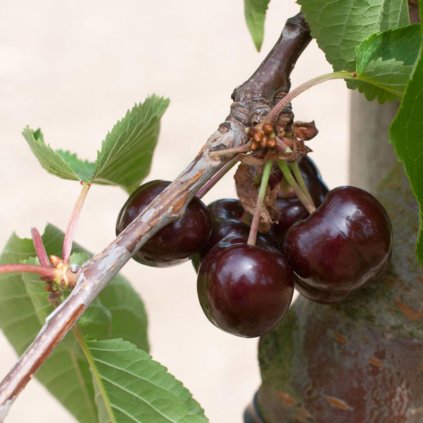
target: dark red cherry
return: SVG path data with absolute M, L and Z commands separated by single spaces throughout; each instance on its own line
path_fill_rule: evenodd
M 245 244 L 234 244 L 223 248 L 219 245 L 215 246 L 203 260 L 200 266 L 197 283 L 198 294 L 201 306 L 209 320 L 215 325 L 223 330 L 236 335 L 246 337 L 254 337 L 262 335 L 272 329 L 282 318 L 288 309 L 292 299 L 293 291 L 293 273 L 287 261 L 282 254 L 274 250 L 269 250 Z
M 162 267 L 174 265 L 187 260 L 191 256 L 199 251 L 207 242 L 211 232 L 212 226 L 210 215 L 207 208 L 198 198 L 194 197 L 188 205 L 184 214 L 181 218 L 167 225 L 156 233 L 141 249 L 134 254 L 133 258 L 140 263 L 156 267 Z M 170 184 L 170 182 L 158 180 L 154 180 L 143 185 L 133 192 L 122 208 L 117 219 L 116 230 L 117 235 L 143 210 Z
M 306 219 L 295 223 L 286 234 L 283 246 L 283 250 L 295 272 L 301 279 L 302 288 L 308 287 L 342 297 L 359 288 L 369 280 L 379 277 L 381 272 L 386 266 L 389 259 L 392 241 L 392 230 L 390 220 L 384 208 L 372 195 L 361 189 L 349 186 L 337 188 L 329 192 L 322 205 L 310 216 Z
M 211 203 L 207 206 L 212 216 L 213 220 L 226 220 L 230 219 L 241 220 L 243 216 L 244 212 L 241 202 L 237 199 L 220 199 Z

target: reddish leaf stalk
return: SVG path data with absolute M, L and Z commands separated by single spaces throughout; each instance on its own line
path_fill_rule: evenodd
M 39 261 L 42 266 L 48 267 L 52 267 L 52 265 L 48 256 L 41 236 L 39 232 L 36 228 L 31 228 L 31 232 L 34 248 L 37 255 Z
M 324 82 L 335 79 L 356 79 L 357 75 L 354 73 L 343 71 L 321 75 L 315 78 L 311 79 L 300 85 L 285 95 L 275 106 L 265 118 L 265 122 L 268 122 L 272 124 L 275 124 L 279 116 L 292 100 L 304 92 L 313 87 Z
M 82 188 L 78 197 L 77 201 L 75 205 L 68 223 L 64 238 L 62 250 L 62 258 L 64 263 L 68 263 L 69 258 L 71 254 L 74 236 L 81 211 L 88 193 L 90 187 L 89 183 L 82 182 Z
M 6 264 L 0 265 L 0 274 L 11 273 L 31 273 L 36 274 L 43 278 L 50 280 L 55 280 L 59 275 L 56 269 L 42 265 L 36 265 L 26 264 L 20 263 L 22 264 Z

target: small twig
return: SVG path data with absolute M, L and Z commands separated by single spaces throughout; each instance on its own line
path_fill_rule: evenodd
M 52 265 L 48 256 L 41 236 L 39 232 L 36 228 L 31 228 L 31 234 L 35 251 L 39 261 L 42 266 L 48 267 L 52 267 Z
M 255 245 L 257 236 L 261 213 L 265 197 L 273 162 L 269 161 L 264 165 L 263 173 L 259 190 L 255 208 L 253 217 L 250 228 L 249 236 L 247 242 L 250 245 Z
M 62 258 L 64 263 L 68 263 L 69 258 L 71 254 L 74 236 L 81 211 L 90 187 L 90 184 L 82 182 L 82 188 L 78 197 L 77 201 L 75 205 L 68 223 L 64 238 L 62 250 Z
M 217 158 L 234 155 L 235 154 L 239 154 L 248 152 L 250 149 L 249 145 L 245 144 L 243 145 L 238 147 L 220 150 L 210 152 L 210 157 L 213 158 Z
M 217 172 L 197 191 L 196 196 L 196 197 L 201 198 L 212 189 L 217 182 L 221 180 L 221 178 L 240 160 L 240 156 L 239 154 L 234 157 L 228 162 Z
M 293 17 L 287 20 L 280 37 L 277 41 L 272 49 L 251 77 L 244 83 L 233 91 L 232 98 L 234 102 L 231 107 L 231 116 L 241 122 L 246 126 L 253 126 L 261 121 L 261 117 L 265 116 L 271 109 L 275 99 L 283 97 L 290 89 L 290 81 L 289 77 L 298 58 L 311 40 L 310 29 L 301 12 Z

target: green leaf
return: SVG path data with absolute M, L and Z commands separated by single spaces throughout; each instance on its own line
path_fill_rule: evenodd
M 349 88 L 358 88 L 360 92 L 363 92 L 368 100 L 372 100 L 376 97 L 380 103 L 387 100 L 395 100 L 402 97 L 414 66 L 421 43 L 420 25 L 410 25 L 408 26 L 383 32 L 378 34 L 374 34 L 360 44 L 356 50 L 357 56 L 356 71 L 359 77 L 362 82 L 349 82 Z
M 397 155 L 404 167 L 420 209 L 420 227 L 417 245 L 417 256 L 423 266 L 423 117 L 423 52 L 421 46 L 415 67 L 403 98 L 398 112 L 390 129 L 390 136 L 391 142 L 394 146 Z M 421 6 L 420 11 L 422 21 L 423 19 L 423 11 Z M 423 30 L 420 35 L 423 37 Z
M 169 103 L 168 99 L 152 95 L 143 102 L 136 105 L 119 121 L 107 135 L 97 156 L 96 163 L 79 159 L 74 153 L 61 150 L 54 150 L 45 143 L 40 128 L 35 131 L 28 127 L 24 129 L 23 134 L 33 152 L 42 166 L 49 172 L 64 179 L 78 180 L 89 183 L 117 185 L 130 192 L 134 190 L 149 172 L 153 154 L 157 142 L 160 129 L 160 121 Z
M 111 338 L 122 337 L 142 348 L 148 350 L 147 331 L 147 318 L 142 301 L 127 281 L 121 276 L 116 276 L 102 292 L 94 303 L 84 314 L 78 322 L 84 335 L 90 338 Z M 70 332 L 59 345 L 38 372 L 36 376 L 46 387 L 75 417 L 80 422 L 94 423 L 98 421 L 97 408 L 94 397 L 94 389 L 88 365 L 74 336 Z M 18 354 L 22 354 L 44 324 L 45 319 L 52 310 L 42 283 L 37 276 L 27 274 L 1 274 L 0 279 L 0 327 Z M 0 256 L 0 263 L 34 262 L 35 251 L 31 240 L 12 235 Z M 63 233 L 52 225 L 47 225 L 43 237 L 48 254 L 60 255 L 63 241 Z M 89 257 L 89 253 L 78 245 L 74 245 L 75 252 L 71 257 L 71 262 L 81 264 Z
M 264 26 L 266 13 L 270 0 L 244 0 L 244 11 L 246 22 L 257 51 L 260 51 L 263 42 L 264 34 Z
M 153 154 L 158 138 L 160 127 L 160 120 L 170 101 L 154 95 L 147 98 L 144 102 L 137 105 L 127 112 L 126 116 L 114 126 L 111 132 L 107 134 L 97 158 L 95 176 L 95 181 L 107 184 L 119 185 L 129 192 L 133 191 L 148 173 L 150 169 Z
M 148 354 L 129 342 L 117 338 L 104 341 L 86 341 L 88 349 L 87 353 L 90 364 L 97 395 L 98 407 L 100 411 L 101 421 L 117 422 L 122 423 L 144 422 L 165 423 L 173 422 L 184 423 L 203 423 L 208 421 L 199 405 L 192 397 L 191 393 L 161 365 L 153 360 Z
M 49 145 L 45 144 L 43 135 L 40 129 L 34 131 L 28 127 L 26 127 L 23 132 L 23 136 L 27 141 L 31 149 L 39 161 L 42 167 L 50 173 L 63 179 L 78 180 L 86 182 L 90 182 L 94 174 L 95 166 L 93 163 L 79 159 L 75 154 L 61 150 L 53 150 Z
M 306 19 L 311 28 L 311 33 L 325 54 L 327 59 L 332 65 L 335 71 L 342 70 L 355 71 L 356 46 L 373 34 L 409 24 L 407 2 L 403 0 L 334 0 L 330 1 L 324 0 L 299 0 Z

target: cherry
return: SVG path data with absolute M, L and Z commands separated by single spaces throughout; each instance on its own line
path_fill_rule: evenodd
M 359 288 L 369 280 L 377 278 L 385 268 L 389 259 L 392 241 L 392 229 L 390 220 L 384 208 L 372 195 L 361 189 L 349 186 L 337 188 L 329 192 L 322 205 L 311 216 L 292 225 L 286 234 L 283 246 L 283 250 L 295 272 L 300 278 L 299 289 L 311 299 L 325 302 L 324 292 L 330 294 L 329 303 L 342 298 Z
M 214 220 L 224 220 L 233 219 L 241 221 L 244 213 L 244 210 L 241 203 L 238 199 L 220 199 L 211 203 L 207 206 Z
M 156 267 L 160 267 L 171 266 L 185 261 L 191 256 L 199 251 L 207 242 L 211 232 L 212 226 L 210 215 L 207 208 L 198 198 L 194 197 L 188 205 L 183 216 L 174 222 L 170 223 L 160 230 L 132 256 L 135 260 L 141 263 Z M 122 208 L 118 216 L 116 227 L 116 233 L 117 235 L 145 209 L 154 199 L 161 192 L 171 183 L 167 181 L 155 180 L 142 185 L 132 193 Z
M 215 325 L 223 330 L 236 335 L 246 337 L 256 337 L 268 332 L 280 321 L 288 309 L 292 299 L 293 291 L 293 274 L 290 266 L 282 254 L 276 251 L 246 244 L 234 244 L 227 246 L 218 243 L 202 261 L 198 274 L 197 289 L 201 307 L 210 321 Z
M 292 197 L 290 198 L 277 198 L 275 202 L 276 208 L 279 214 L 278 221 L 272 225 L 270 231 L 271 235 L 282 242 L 287 231 L 294 223 L 298 221 L 306 218 L 309 214 L 305 207 L 303 205 L 298 199 L 297 197 Z M 322 202 L 315 202 L 316 205 L 320 205 Z

